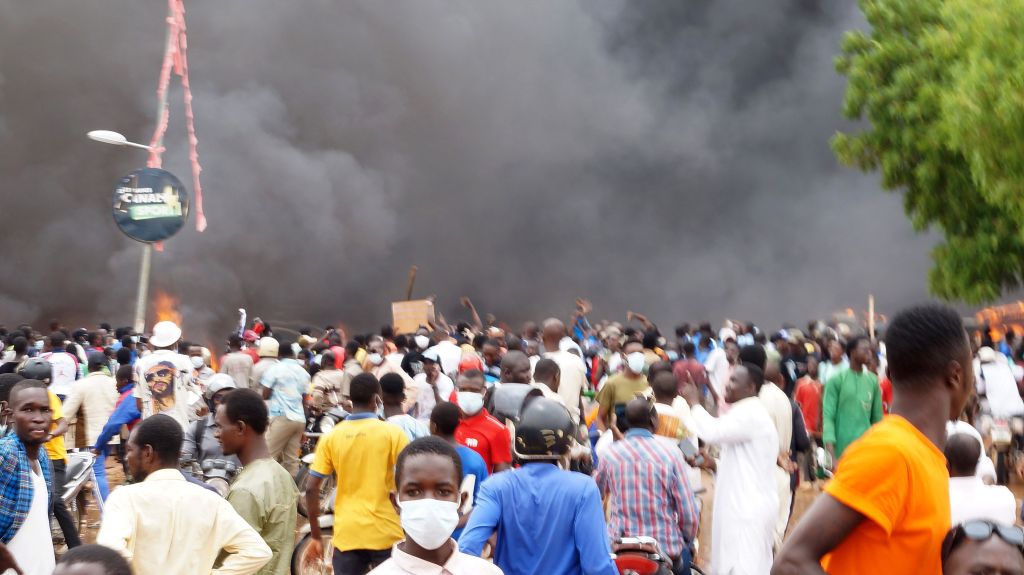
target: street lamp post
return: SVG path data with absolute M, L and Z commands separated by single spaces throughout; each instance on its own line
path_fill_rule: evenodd
M 136 333 L 142 333 L 145 327 L 146 304 L 148 296 L 148 289 L 151 269 L 152 251 L 152 244 L 143 242 L 137 292 L 137 298 L 134 313 L 133 327 Z M 116 132 L 105 130 L 95 130 L 87 133 L 87 137 L 95 141 L 113 145 L 133 147 L 152 151 L 152 147 L 128 141 L 124 135 Z

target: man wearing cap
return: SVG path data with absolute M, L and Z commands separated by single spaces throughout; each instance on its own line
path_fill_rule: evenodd
M 271 458 L 277 460 L 294 476 L 298 469 L 298 456 L 302 435 L 305 429 L 306 417 L 304 409 L 304 398 L 310 394 L 311 378 L 299 362 L 295 360 L 293 347 L 288 343 L 279 349 L 280 361 L 272 365 L 260 379 L 260 387 L 264 399 L 268 400 L 270 422 L 266 434 L 266 438 Z
M 237 388 L 248 388 L 250 383 L 250 379 L 255 363 L 250 354 L 242 350 L 243 341 L 241 337 L 236 334 L 232 334 L 228 340 L 228 344 L 230 352 L 223 357 L 220 363 L 220 373 L 229 375 L 233 380 Z
M 413 378 L 418 390 L 416 405 L 416 417 L 421 421 L 429 425 L 430 417 L 436 405 L 445 401 L 449 401 L 455 389 L 454 383 L 451 378 L 441 372 L 440 363 L 440 358 L 435 350 L 429 349 L 421 355 L 421 361 L 423 372 L 418 374 Z
M 194 401 L 201 402 L 199 395 L 194 392 L 193 369 L 190 359 L 185 355 L 178 353 L 176 345 L 181 338 L 182 330 L 172 321 L 161 321 L 154 326 L 152 335 L 149 339 L 150 346 L 154 348 L 153 352 L 137 360 L 134 366 L 137 384 L 133 392 L 143 420 L 157 413 L 165 413 L 173 418 L 185 429 L 195 413 L 191 405 Z
M 248 387 L 252 389 L 260 390 L 260 384 L 266 372 L 273 366 L 278 363 L 279 347 L 279 343 L 274 337 L 264 337 L 259 340 L 258 351 L 259 360 L 254 366 L 251 373 Z
M 69 421 L 73 421 L 82 409 L 80 424 L 83 419 L 88 446 L 95 445 L 105 424 L 113 413 L 118 397 L 115 379 L 105 372 L 106 358 L 102 352 L 88 352 L 87 359 L 88 376 L 72 383 L 70 392 L 63 405 L 64 415 Z M 105 458 L 97 457 L 94 461 L 93 466 L 101 496 L 105 500 L 109 492 L 105 469 Z
M 244 330 L 242 337 L 245 345 L 244 352 L 250 356 L 254 364 L 259 362 L 258 347 L 259 334 L 252 330 Z

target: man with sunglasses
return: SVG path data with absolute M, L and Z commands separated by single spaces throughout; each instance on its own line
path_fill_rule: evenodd
M 889 374 L 893 383 L 894 398 L 891 414 L 850 445 L 839 462 L 833 480 L 795 528 L 772 569 L 773 575 L 828 573 L 835 575 L 882 572 L 888 575 L 936 575 L 942 572 L 940 557 L 946 526 L 950 524 L 949 476 L 943 451 L 946 439 L 945 423 L 960 416 L 975 385 L 969 341 L 958 313 L 948 307 L 931 305 L 906 309 L 893 319 L 885 335 Z
M 956 527 L 947 535 L 942 548 L 943 575 L 974 575 L 980 573 L 998 575 L 1024 575 L 1024 531 L 1019 527 L 978 520 L 965 523 Z

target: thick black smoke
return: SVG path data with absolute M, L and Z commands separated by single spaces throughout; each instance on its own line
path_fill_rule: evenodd
M 373 327 L 388 320 L 390 300 L 401 298 L 409 265 L 420 266 L 417 296 L 435 292 L 447 309 L 466 293 L 482 308 L 512 321 L 568 311 L 577 295 L 593 299 L 596 315 L 620 317 L 631 308 L 664 322 L 729 317 L 769 323 L 801 321 L 863 302 L 872 290 L 886 311 L 926 296 L 927 251 L 934 238 L 914 236 L 896 198 L 878 192 L 877 180 L 837 166 L 827 140 L 843 124 L 839 112 L 844 83 L 831 67 L 842 31 L 863 24 L 853 1 L 798 0 L 650 2 L 307 1 L 223 0 L 188 3 L 190 61 L 209 227 L 202 235 L 188 227 L 156 255 L 153 286 L 181 297 L 187 328 L 229 330 L 239 305 L 263 317 Z M 0 0 L 0 160 L 3 272 L 0 276 L 0 322 L 131 320 L 140 248 L 117 231 L 109 214 L 112 185 L 120 175 L 145 163 L 145 153 L 89 142 L 84 132 L 99 128 L 119 130 L 137 141 L 148 141 L 155 113 L 154 90 L 163 41 L 162 3 L 115 0 L 68 2 Z M 189 182 L 180 94 L 175 92 L 164 166 Z

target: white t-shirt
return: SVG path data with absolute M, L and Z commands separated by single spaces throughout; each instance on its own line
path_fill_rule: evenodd
M 31 473 L 33 488 L 32 500 L 29 511 L 24 523 L 7 545 L 8 549 L 25 575 L 51 575 L 55 567 L 54 551 L 51 538 L 48 508 L 48 493 L 44 477 L 33 469 Z M 14 570 L 6 570 L 3 575 L 13 575 Z
M 193 390 L 193 369 L 189 357 L 167 350 L 158 350 L 137 360 L 135 365 L 136 385 L 133 393 L 134 397 L 142 399 L 142 419 L 158 413 L 164 413 L 173 417 L 187 430 L 189 423 L 189 416 L 192 411 L 190 394 Z
M 1007 525 L 1013 525 L 1016 520 L 1016 500 L 1012 492 L 1007 487 L 992 485 L 985 485 L 981 479 L 975 476 L 950 478 L 950 497 L 952 526 L 971 520 L 988 520 Z
M 78 373 L 78 363 L 75 357 L 70 354 L 63 351 L 42 354 L 40 357 L 48 361 L 52 366 L 49 390 L 55 394 L 61 396 L 67 396 L 70 392 L 72 383 L 77 379 Z
M 442 373 L 450 376 L 458 373 L 458 369 L 462 356 L 462 349 L 457 345 L 450 341 L 443 341 L 428 349 L 433 350 L 438 355 Z
M 416 403 L 417 407 L 417 419 L 422 422 L 429 422 L 431 413 L 436 404 L 432 387 L 427 381 L 425 373 L 420 373 L 413 378 L 418 390 L 418 394 Z M 439 397 L 446 402 L 454 390 L 454 384 L 451 378 L 440 372 L 436 383 Z
M 1004 362 L 978 364 L 976 370 L 977 393 L 986 395 L 994 418 L 1006 418 L 1017 415 L 1024 415 L 1024 399 L 1021 398 L 1014 375 L 1008 364 Z
M 579 422 L 580 418 L 579 406 L 581 393 L 586 384 L 586 372 L 585 365 L 581 357 L 566 351 L 553 351 L 544 354 L 544 358 L 550 359 L 556 362 L 560 369 L 560 380 L 558 393 L 562 398 L 565 405 L 569 411 L 574 424 Z
M 714 348 L 708 355 L 704 363 L 704 366 L 710 377 L 711 383 L 720 397 L 724 397 L 725 393 L 725 388 L 728 382 L 730 375 L 730 367 L 726 352 L 721 348 Z

